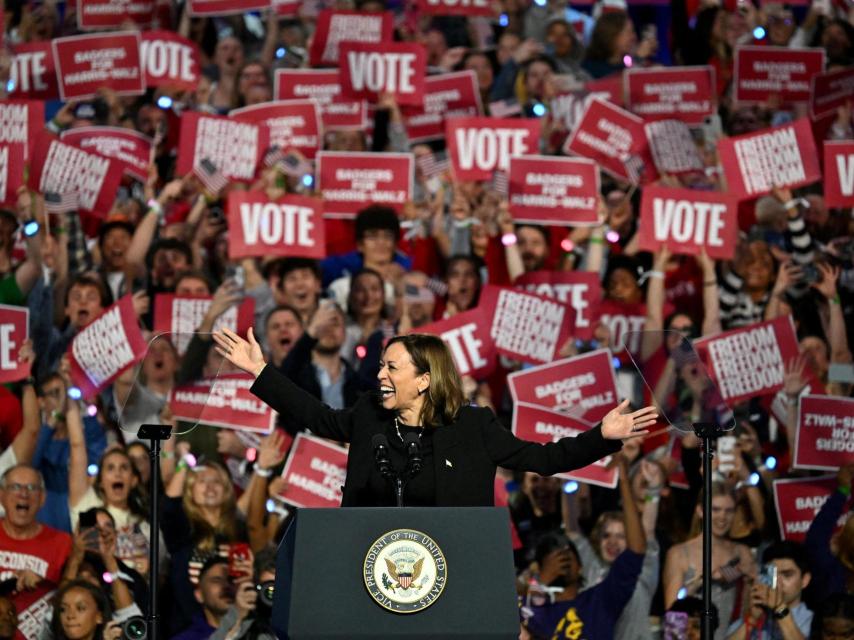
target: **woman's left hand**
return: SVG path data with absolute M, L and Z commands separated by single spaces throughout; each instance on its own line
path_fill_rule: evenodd
M 121 623 L 114 620 L 109 620 L 104 628 L 102 636 L 103 640 L 119 640 L 122 636 L 122 627 Z
M 656 423 L 658 416 L 656 407 L 648 406 L 634 412 L 624 413 L 629 405 L 629 400 L 625 399 L 615 408 L 605 415 L 602 421 L 601 431 L 604 438 L 609 439 L 623 439 L 646 435 L 649 427 Z

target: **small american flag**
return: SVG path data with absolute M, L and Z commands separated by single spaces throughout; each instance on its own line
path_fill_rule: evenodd
M 44 194 L 45 208 L 48 213 L 65 213 L 76 210 L 79 206 L 78 193 L 65 193 L 61 194 L 53 192 L 47 192 Z
M 509 187 L 509 180 L 507 172 L 498 170 L 493 173 L 492 189 L 498 194 L 505 197 L 508 195 Z
M 194 172 L 202 183 L 206 191 L 212 195 L 218 195 L 228 184 L 228 179 L 224 176 L 210 159 L 206 158 L 201 160 L 198 166 L 194 167 Z
M 640 156 L 636 155 L 628 155 L 623 158 L 623 164 L 626 170 L 627 176 L 630 182 L 635 185 L 640 184 L 645 168 L 644 162 Z
M 267 168 L 271 168 L 284 159 L 286 154 L 282 148 L 277 145 L 272 145 L 266 152 L 263 159 L 263 165 Z
M 450 162 L 446 157 L 433 153 L 427 153 L 418 157 L 417 162 L 418 167 L 425 179 L 429 179 L 440 175 L 450 170 Z
M 492 117 L 499 118 L 519 117 L 522 113 L 522 109 L 520 103 L 514 99 L 508 99 L 489 103 L 489 112 Z

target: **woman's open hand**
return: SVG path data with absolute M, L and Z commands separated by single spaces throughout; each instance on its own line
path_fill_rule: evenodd
M 648 406 L 634 412 L 624 413 L 629 405 L 629 399 L 625 400 L 603 417 L 601 429 L 603 437 L 607 439 L 623 439 L 633 437 L 642 436 L 648 433 L 648 428 L 656 423 L 658 416 L 656 407 Z
M 213 333 L 213 338 L 216 343 L 216 351 L 230 362 L 239 368 L 257 377 L 266 363 L 260 345 L 255 339 L 253 330 L 250 326 L 247 335 L 248 341 L 242 338 L 236 333 L 227 328 Z

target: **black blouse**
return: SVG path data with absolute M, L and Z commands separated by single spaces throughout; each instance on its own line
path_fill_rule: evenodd
M 418 475 L 406 482 L 403 495 L 405 506 L 436 506 L 436 486 L 433 450 L 433 429 L 409 426 L 400 424 L 400 434 L 404 439 L 408 433 L 418 433 L 421 444 L 422 468 Z M 369 478 L 368 491 L 365 499 L 373 502 L 373 506 L 396 506 L 393 482 L 381 476 L 378 469 L 374 468 Z M 392 423 L 386 430 L 389 446 L 389 458 L 394 469 L 400 472 L 406 467 L 407 458 L 403 443 Z

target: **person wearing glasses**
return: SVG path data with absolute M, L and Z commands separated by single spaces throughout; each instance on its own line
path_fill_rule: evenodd
M 40 629 L 23 627 L 41 625 L 45 616 L 39 614 L 49 609 L 49 599 L 61 578 L 63 566 L 71 552 L 72 540 L 69 534 L 37 522 L 36 517 L 45 500 L 44 480 L 39 472 L 29 465 L 19 464 L 7 469 L 0 481 L 0 502 L 6 515 L 0 520 L 0 583 L 15 580 L 13 600 L 22 622 L 19 630 L 28 638 L 38 637 Z

